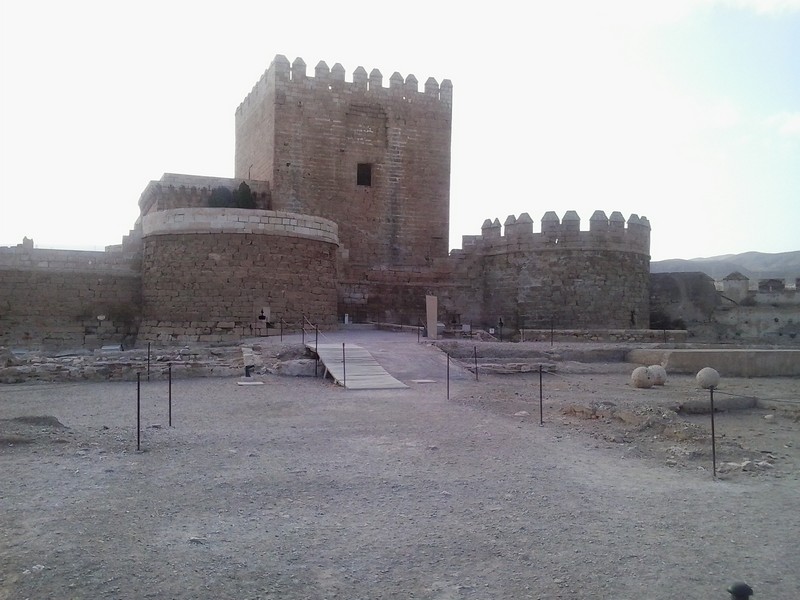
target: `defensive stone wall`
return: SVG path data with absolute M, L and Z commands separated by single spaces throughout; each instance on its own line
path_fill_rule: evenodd
M 637 329 L 649 327 L 649 254 L 650 226 L 647 218 L 631 215 L 627 223 L 619 212 L 614 212 L 609 219 L 602 211 L 596 211 L 590 220 L 590 230 L 581 232 L 580 217 L 573 211 L 568 211 L 561 220 L 554 212 L 547 212 L 541 220 L 541 232 L 533 233 L 533 221 L 527 213 L 506 218 L 504 232 L 497 219 L 484 222 L 481 236 L 465 236 L 462 249 L 453 251 L 453 285 L 445 305 L 460 311 L 452 320 L 494 328 L 502 320 L 506 328 L 604 328 Z
M 299 58 L 292 63 L 279 54 L 236 111 L 236 177 L 248 176 L 271 182 L 272 208 L 319 216 L 338 222 L 342 260 L 358 267 L 424 265 L 434 258 L 448 255 L 452 83 L 445 79 L 440 86 L 434 78 L 429 78 L 420 92 L 417 78 L 394 73 L 385 89 L 381 72 L 374 68 L 369 76 L 363 66 L 354 70 L 352 82 L 345 81 L 345 69 L 338 63 L 330 69 L 324 61 L 316 66 L 313 77 L 307 76 L 305 62 Z
M 746 341 L 750 343 L 756 343 L 776 345 L 800 345 L 800 310 L 797 305 L 787 305 L 758 304 L 751 306 L 732 306 L 724 303 L 713 315 L 714 333 L 719 341 Z
M 752 280 L 740 273 L 736 272 L 730 274 L 722 280 L 715 282 L 715 286 L 722 294 L 724 298 L 736 304 L 742 304 L 746 306 L 760 305 L 785 306 L 800 306 L 800 279 L 774 278 Z
M 0 344 L 14 348 L 35 348 L 56 349 L 74 347 L 96 348 L 105 345 L 133 344 L 137 332 L 141 293 L 141 280 L 138 257 L 115 252 L 79 251 L 36 249 L 31 245 L 0 248 Z
M 143 315 L 139 339 L 160 343 L 191 342 L 215 343 L 233 341 L 250 335 L 267 321 L 276 324 L 282 319 L 293 326 L 299 326 L 303 317 L 325 329 L 335 327 L 337 299 L 336 291 L 337 225 L 324 219 L 282 212 L 257 210 L 183 208 L 152 213 L 143 218 L 143 274 L 142 279 Z
M 759 290 L 748 290 L 748 279 L 739 274 L 726 278 L 723 290 L 718 291 L 712 278 L 704 273 L 651 273 L 651 324 L 655 327 L 678 327 L 688 329 L 693 337 L 713 342 L 782 345 L 800 345 L 800 304 L 796 300 L 796 290 L 786 289 L 783 280 L 762 281 Z
M 509 214 L 502 227 L 498 219 L 484 221 L 481 236 L 462 236 L 462 249 L 452 250 L 451 255 L 457 256 L 473 254 L 504 254 L 515 250 L 536 251 L 559 250 L 563 249 L 597 251 L 610 250 L 643 254 L 649 257 L 650 235 L 650 225 L 648 219 L 634 214 L 626 221 L 620 212 L 614 211 L 609 218 L 599 209 L 590 218 L 588 231 L 581 231 L 581 219 L 575 211 L 569 210 L 561 220 L 554 211 L 547 211 L 541 219 L 541 233 L 533 233 L 533 221 L 528 213 L 523 213 L 518 217 Z
M 448 300 L 452 281 L 451 264 L 448 258 L 435 261 L 428 267 L 387 267 L 359 270 L 339 279 L 339 318 L 348 315 L 351 322 L 388 322 L 404 325 L 417 325 L 425 320 L 425 296 L 429 294 L 439 296 L 442 315 L 446 314 L 445 304 Z
M 115 272 L 128 273 L 139 270 L 138 257 L 134 254 L 119 252 L 88 251 L 53 249 L 43 249 L 20 245 L 11 247 L 0 247 L 0 268 L 44 271 L 73 272 L 102 272 L 106 273 Z
M 650 226 L 646 218 L 596 211 L 584 232 L 574 210 L 560 218 L 553 212 L 545 213 L 538 233 L 528 213 L 483 223 L 481 235 L 464 237 L 461 249 L 448 254 L 452 84 L 428 78 L 422 87 L 414 75 L 391 74 L 386 88 L 380 71 L 357 67 L 347 82 L 344 67 L 319 62 L 310 76 L 303 60 L 278 55 L 236 111 L 235 179 L 168 174 L 148 185 L 139 199 L 140 217 L 123 243 L 99 254 L 33 250 L 32 243 L 0 254 L 0 320 L 5 340 L 21 336 L 33 343 L 63 329 L 63 341 L 95 338 L 90 343 L 127 338 L 166 343 L 231 343 L 282 320 L 296 327 L 305 319 L 330 328 L 347 313 L 354 320 L 416 324 L 425 317 L 425 295 L 439 296 L 440 318 L 449 325 L 467 323 L 485 329 L 503 324 L 508 332 L 522 329 L 637 330 L 649 327 L 649 256 Z M 214 188 L 236 189 L 244 180 L 254 196 L 256 209 L 210 208 Z
M 647 219 L 632 215 L 627 221 L 617 211 L 608 219 L 601 210 L 594 213 L 588 231 L 580 231 L 580 217 L 570 210 L 561 220 L 553 211 L 543 215 L 541 232 L 533 233 L 533 221 L 527 213 L 506 218 L 505 231 L 498 220 L 484 222 L 482 236 L 465 236 L 462 250 L 452 250 L 449 258 L 431 261 L 423 267 L 377 267 L 346 272 L 339 282 L 339 320 L 346 314 L 354 321 L 375 321 L 414 325 L 425 319 L 425 294 L 439 297 L 439 318 L 448 326 L 467 324 L 484 329 L 497 328 L 501 319 L 508 334 L 523 328 L 593 328 L 645 329 L 649 327 L 649 249 L 650 227 Z
M 800 306 L 800 294 L 798 290 L 797 280 L 791 281 L 784 279 L 762 279 L 757 282 L 757 289 L 749 293 L 742 301 L 747 304 L 779 306 L 784 307 L 792 306 L 796 307 Z

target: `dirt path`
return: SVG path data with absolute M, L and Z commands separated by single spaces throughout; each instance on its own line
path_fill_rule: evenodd
M 166 383 L 145 384 L 142 396 L 143 450 L 136 452 L 134 383 L 9 386 L 0 387 L 0 491 L 0 598 L 438 598 L 726 598 L 725 588 L 732 580 L 745 579 L 760 598 L 795 599 L 800 569 L 797 464 L 778 475 L 743 475 L 717 480 L 690 462 L 667 466 L 657 451 L 609 441 L 591 429 L 603 421 L 560 415 L 555 391 L 547 403 L 553 417 L 540 428 L 530 398 L 531 380 L 484 377 L 476 383 L 471 374 L 453 365 L 450 401 L 443 378 L 446 357 L 430 346 L 376 342 L 371 349 L 391 372 L 412 389 L 353 393 L 320 380 L 267 377 L 265 386 L 237 386 L 232 378 L 182 380 L 173 387 L 173 428 L 167 427 Z M 577 374 L 564 383 L 564 394 L 587 405 L 610 392 L 593 390 L 589 379 L 615 375 Z M 25 423 L 8 419 L 45 415 L 55 416 L 64 428 L 45 421 Z M 797 427 L 789 417 L 776 417 L 796 440 Z

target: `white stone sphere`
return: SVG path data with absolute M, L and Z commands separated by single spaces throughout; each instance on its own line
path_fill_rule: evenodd
M 664 367 L 660 365 L 652 365 L 647 368 L 653 381 L 653 385 L 659 386 L 663 386 L 666 382 L 667 378 L 667 373 Z
M 653 381 L 647 367 L 642 366 L 634 369 L 631 376 L 631 382 L 634 387 L 639 388 L 651 388 L 653 384 Z
M 716 370 L 710 367 L 705 367 L 697 373 L 696 379 L 701 388 L 705 389 L 716 388 L 720 382 L 720 375 Z

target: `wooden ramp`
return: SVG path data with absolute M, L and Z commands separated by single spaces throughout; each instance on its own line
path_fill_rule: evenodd
M 316 352 L 326 370 L 338 384 L 350 389 L 396 389 L 407 388 L 409 387 L 393 377 L 383 369 L 367 350 L 355 344 L 322 344 L 318 344 L 315 349 L 314 344 L 307 344 L 308 348 Z

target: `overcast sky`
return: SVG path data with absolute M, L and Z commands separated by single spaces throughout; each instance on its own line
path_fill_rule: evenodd
M 800 250 L 800 0 L 575 0 L 475 3 L 435 1 L 375 2 L 169 1 L 108 2 L 2 0 L 2 195 L 0 199 L 0 245 L 16 245 L 27 235 L 40 247 L 99 249 L 120 242 L 136 220 L 138 199 L 148 182 L 167 172 L 229 177 L 234 173 L 234 111 L 276 54 L 304 58 L 311 74 L 318 61 L 343 64 L 349 81 L 356 66 L 381 69 L 386 85 L 392 72 L 451 80 L 454 85 L 450 247 L 460 247 L 461 235 L 478 234 L 484 220 L 529 213 L 537 225 L 545 211 L 577 210 L 585 230 L 594 210 L 647 216 L 652 225 L 652 259 L 705 257 L 746 251 L 777 252 Z

